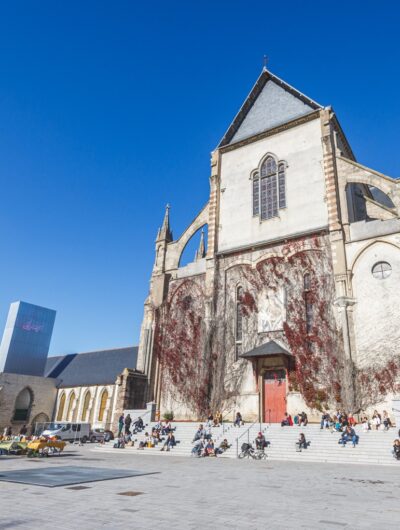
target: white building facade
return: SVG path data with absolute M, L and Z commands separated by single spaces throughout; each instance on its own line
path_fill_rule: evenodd
M 285 411 L 293 414 L 303 409 L 315 418 L 324 410 L 340 408 L 356 413 L 374 407 L 390 409 L 390 400 L 398 387 L 400 370 L 398 314 L 400 285 L 400 185 L 398 181 L 360 165 L 356 160 L 331 107 L 323 107 L 264 69 L 248 97 L 212 156 L 209 201 L 179 239 L 173 240 L 167 211 L 156 241 L 156 255 L 149 296 L 145 304 L 137 368 L 146 374 L 148 385 L 147 401 L 154 399 L 160 412 L 173 411 L 177 419 L 195 419 L 204 417 L 208 410 L 222 410 L 226 415 L 239 409 L 247 420 L 279 422 Z M 181 254 L 190 238 L 207 224 L 207 242 L 201 241 L 195 262 L 183 267 L 179 266 Z

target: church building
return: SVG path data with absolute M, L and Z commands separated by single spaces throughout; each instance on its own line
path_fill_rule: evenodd
M 319 418 L 321 410 L 343 409 L 355 413 L 375 408 L 391 410 L 391 399 L 400 389 L 400 328 L 398 324 L 400 301 L 400 181 L 384 175 L 357 162 L 333 109 L 320 105 L 264 68 L 247 98 L 212 155 L 209 201 L 177 240 L 172 237 L 168 207 L 156 240 L 156 253 L 149 294 L 145 303 L 137 367 L 147 378 L 148 392 L 147 401 L 154 400 L 161 414 L 172 410 L 176 419 L 201 419 L 210 409 L 231 416 L 239 410 L 247 421 L 280 422 L 285 412 L 293 414 L 304 410 L 313 418 Z M 180 258 L 188 242 L 198 231 L 207 226 L 206 238 L 202 235 L 195 262 L 180 267 Z

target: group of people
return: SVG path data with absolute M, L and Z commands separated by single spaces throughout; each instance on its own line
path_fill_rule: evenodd
M 307 426 L 308 422 L 308 418 L 306 413 L 304 411 L 295 415 L 293 420 L 291 415 L 286 412 L 285 413 L 283 418 L 281 422 L 281 427 L 287 426 L 291 426 L 296 425 L 300 427 L 303 426 Z
M 144 429 L 145 426 L 142 418 L 138 417 L 132 424 L 132 419 L 129 413 L 125 416 L 123 413 L 119 418 L 118 423 L 118 433 L 117 437 L 119 438 L 122 434 L 129 435 L 136 434 Z
M 211 412 L 208 413 L 206 424 L 207 427 L 219 427 L 222 423 L 223 419 L 222 416 L 222 412 L 218 411 L 214 414 Z
M 342 434 L 338 442 L 344 448 L 350 441 L 355 449 L 359 441 L 359 437 L 356 433 L 354 427 L 356 426 L 357 422 L 353 415 L 339 409 L 335 414 L 331 415 L 329 412 L 324 412 L 321 417 L 320 426 L 320 430 L 328 429 L 332 432 L 338 432 Z
M 216 456 L 225 452 L 230 446 L 228 443 L 227 439 L 224 439 L 217 448 L 212 436 L 211 425 L 208 418 L 206 425 L 200 424 L 196 432 L 192 441 L 193 447 L 191 451 L 192 456 Z
M 260 432 L 259 432 L 255 440 L 255 446 L 257 450 L 259 450 L 264 451 L 266 447 L 271 443 L 266 440 L 264 433 Z M 296 443 L 296 450 L 301 452 L 303 448 L 304 449 L 308 449 L 307 448 L 309 444 L 306 439 L 304 433 L 300 433 L 298 441 Z
M 165 450 L 170 451 L 170 449 L 176 445 L 176 441 L 173 432 L 175 430 L 170 421 L 164 421 L 160 420 L 156 425 L 152 427 L 151 432 L 145 432 L 144 434 L 145 438 L 138 443 L 138 449 L 143 449 L 147 447 L 156 447 L 162 444 L 161 451 Z M 121 415 L 119 419 L 119 428 L 117 440 L 114 445 L 115 448 L 125 448 L 125 446 L 131 447 L 135 446 L 135 442 L 134 435 L 141 432 L 145 429 L 144 422 L 140 416 L 133 424 L 129 413 L 127 416 Z
M 132 424 L 132 419 L 129 413 L 127 415 L 121 414 L 118 421 L 118 430 L 117 439 L 114 444 L 114 448 L 125 448 L 125 446 L 134 446 L 134 435 L 142 431 L 145 427 L 142 417 L 138 417 Z
M 339 410 L 334 414 L 332 415 L 325 411 L 322 415 L 320 425 L 321 430 L 325 428 L 325 429 L 329 429 L 333 432 L 344 432 L 348 426 L 354 427 L 357 423 L 354 417 L 351 413 L 347 413 Z
M 0 437 L 0 440 L 5 440 L 13 438 L 27 438 L 28 436 L 28 429 L 26 425 L 23 425 L 19 430 L 18 434 L 13 434 L 11 425 L 4 428 L 3 433 Z M 31 432 L 31 436 L 35 433 Z
M 353 415 L 339 410 L 336 414 L 331 415 L 327 412 L 323 413 L 320 424 L 322 429 L 326 428 L 337 432 L 344 432 L 348 426 L 354 427 L 357 423 L 357 422 Z M 388 431 L 393 425 L 387 411 L 383 411 L 381 415 L 376 409 L 370 419 L 366 414 L 360 420 L 360 424 L 362 425 L 364 432 L 372 430 L 381 430 Z
M 366 415 L 361 420 L 362 425 L 365 432 L 375 429 L 376 430 L 382 430 L 387 431 L 393 426 L 390 418 L 386 410 L 384 410 L 382 415 L 377 411 L 375 410 L 370 420 Z

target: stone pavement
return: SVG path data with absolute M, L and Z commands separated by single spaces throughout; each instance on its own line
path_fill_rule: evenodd
M 49 488 L 12 483 L 0 482 L 0 529 L 42 530 L 51 529 L 148 529 L 173 527 L 179 529 L 219 529 L 225 527 L 245 529 L 298 529 L 373 528 L 398 529 L 400 525 L 400 467 L 351 466 L 347 467 L 331 464 L 226 459 L 147 456 L 126 453 L 122 450 L 107 454 L 90 452 L 90 445 L 82 447 L 68 446 L 65 456 L 37 459 L 0 457 L 0 471 L 55 466 L 89 466 L 139 470 L 145 472 L 159 472 L 150 475 L 82 484 L 88 489 L 75 490 L 68 487 Z M 135 496 L 118 495 L 125 492 L 141 492 Z

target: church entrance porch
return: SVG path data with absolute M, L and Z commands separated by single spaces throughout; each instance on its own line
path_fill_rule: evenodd
M 291 354 L 275 341 L 271 340 L 241 355 L 242 358 L 245 358 L 252 362 L 257 391 L 259 396 L 259 404 L 258 417 L 260 422 L 271 423 L 280 423 L 282 420 L 287 409 L 287 393 L 288 389 L 287 380 L 287 371 L 289 368 L 289 364 L 293 358 Z
M 280 423 L 286 411 L 286 371 L 283 369 L 271 369 L 264 372 L 263 381 L 263 394 L 264 392 L 263 401 L 263 421 L 266 423 Z

